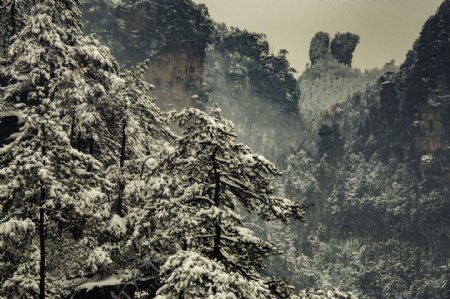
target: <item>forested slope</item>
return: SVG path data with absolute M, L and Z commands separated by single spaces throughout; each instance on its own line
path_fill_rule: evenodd
M 311 155 L 303 151 L 289 157 L 285 185 L 286 195 L 302 194 L 315 204 L 307 216 L 306 226 L 299 226 L 291 231 L 294 241 L 286 246 L 286 265 L 299 287 L 320 287 L 330 284 L 355 291 L 365 298 L 447 298 L 449 294 L 449 269 L 450 237 L 449 224 L 450 200 L 448 175 L 449 157 L 449 66 L 450 2 L 444 1 L 437 13 L 426 22 L 418 39 L 398 72 L 391 68 L 373 84 L 367 84 L 367 76 L 349 68 L 328 57 L 317 60 L 301 77 L 302 95 L 308 102 L 300 102 L 300 112 L 308 117 L 310 108 L 323 114 L 310 120 L 311 130 L 317 132 L 319 154 Z M 342 98 L 327 100 L 340 84 L 342 89 Z M 354 95 L 348 87 L 358 80 L 363 84 L 357 84 Z

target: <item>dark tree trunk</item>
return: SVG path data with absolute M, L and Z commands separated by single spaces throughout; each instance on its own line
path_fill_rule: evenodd
M 45 243 L 46 239 L 45 224 L 45 210 L 43 206 L 45 202 L 46 192 L 42 187 L 40 198 L 41 206 L 39 212 L 39 230 L 40 252 L 40 272 L 39 295 L 39 299 L 45 299 L 45 295 L 46 291 L 45 287 L 46 271 L 46 248 Z
M 125 187 L 125 183 L 123 180 L 123 170 L 126 157 L 126 143 L 127 145 L 126 138 L 126 132 L 127 122 L 128 121 L 124 120 L 122 127 L 121 145 L 119 163 L 120 171 L 120 175 L 118 187 L 118 196 L 114 206 L 114 212 L 120 216 L 125 216 L 125 210 L 123 206 L 123 195 Z
M 70 137 L 70 142 L 72 146 L 74 146 L 75 130 L 75 125 L 76 120 L 75 113 L 76 112 L 72 111 L 71 120 Z
M 121 169 L 121 172 L 124 165 L 124 164 L 126 156 L 126 132 L 127 122 L 125 119 L 122 128 L 121 145 L 120 158 L 119 165 Z
M 88 151 L 89 155 L 93 155 L 94 153 L 94 138 L 91 136 L 90 135 L 89 142 Z
M 89 143 L 88 150 L 89 155 L 93 156 L 94 152 L 94 139 L 91 134 L 89 139 Z M 92 166 L 94 165 L 90 164 L 87 167 L 87 171 L 90 172 L 91 172 L 93 168 Z
M 113 211 L 118 215 L 122 217 L 123 217 L 127 214 L 126 213 L 124 206 L 124 202 L 123 198 L 124 194 L 125 184 L 123 181 L 123 178 L 121 177 L 119 182 L 118 185 L 118 194 L 117 199 L 115 203 Z
M 211 158 L 212 158 L 213 166 L 213 171 L 215 187 L 214 192 L 214 205 L 218 208 L 219 208 L 221 204 L 220 197 L 221 188 L 220 181 L 220 175 L 218 171 L 218 166 L 216 158 L 216 152 L 214 152 Z M 214 242 L 213 253 L 213 257 L 218 260 L 222 260 L 222 255 L 220 251 L 221 247 L 221 233 L 222 233 L 220 225 L 220 217 L 216 218 L 215 229 Z
M 40 268 L 39 273 L 40 277 L 39 288 L 39 299 L 45 299 L 45 295 L 46 291 L 45 287 L 46 271 L 46 248 L 45 243 L 46 239 L 45 224 L 45 210 L 44 206 L 46 197 L 46 191 L 44 187 L 41 187 L 40 197 L 40 201 L 39 203 L 40 207 L 39 212 L 39 231 L 40 253 Z M 46 133 L 44 125 L 42 128 L 43 134 L 43 140 L 41 148 L 42 155 L 45 156 L 46 154 Z
M 77 138 L 76 146 L 75 147 L 78 151 L 82 151 L 82 142 L 81 133 L 78 133 Z
M 10 16 L 10 20 L 11 32 L 10 36 L 13 36 L 16 32 L 17 28 L 16 27 L 17 14 L 16 13 L 16 4 L 14 0 L 13 3 L 11 5 Z

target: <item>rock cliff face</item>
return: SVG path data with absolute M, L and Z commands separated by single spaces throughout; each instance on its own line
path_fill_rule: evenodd
M 408 55 L 406 60 L 399 73 L 389 80 L 381 81 L 380 107 L 379 111 L 385 133 L 394 136 L 396 140 L 391 140 L 391 146 L 397 145 L 401 141 L 404 156 L 423 169 L 425 177 L 431 173 L 446 183 L 450 183 L 450 45 L 450 1 L 444 1 L 437 14 L 429 19 L 424 26 L 419 38 L 416 42 L 413 49 Z M 433 171 L 424 171 L 432 167 Z
M 371 156 L 375 150 L 384 157 L 391 155 L 403 163 L 408 163 L 421 175 L 424 180 L 433 182 L 432 186 L 447 186 L 450 182 L 450 42 L 450 1 L 443 2 L 436 15 L 432 16 L 425 24 L 421 33 L 413 48 L 408 54 L 405 62 L 396 73 L 389 72 L 382 76 L 369 92 L 354 96 L 354 100 L 345 104 L 343 109 L 354 111 L 367 111 L 359 113 L 354 120 L 361 123 L 355 138 L 360 140 L 358 146 L 364 148 L 367 143 L 371 145 L 364 150 L 366 157 Z M 368 140 L 373 137 L 379 142 L 375 145 Z M 341 125 L 341 132 L 345 131 L 345 125 Z M 350 119 L 350 114 L 346 113 L 345 118 Z
M 193 107 L 201 106 L 203 100 L 205 96 L 204 77 L 204 58 L 196 55 L 192 48 L 187 47 L 179 49 L 168 49 L 163 52 L 156 58 L 151 59 L 150 67 L 147 76 L 148 81 L 155 85 L 154 95 L 156 96 L 158 106 L 165 110 L 180 108 Z
M 103 42 L 110 47 L 113 54 L 121 64 L 127 67 L 144 60 L 149 59 L 148 80 L 157 87 L 154 93 L 158 100 L 158 105 L 164 110 L 176 108 L 181 108 L 200 105 L 204 98 L 205 89 L 203 82 L 204 72 L 205 50 L 212 28 L 206 9 L 202 5 L 197 5 L 188 0 L 168 1 L 170 0 L 122 1 L 119 5 L 107 0 L 99 1 L 92 0 L 85 3 L 83 7 L 83 11 L 85 22 L 85 30 L 89 33 L 96 33 Z

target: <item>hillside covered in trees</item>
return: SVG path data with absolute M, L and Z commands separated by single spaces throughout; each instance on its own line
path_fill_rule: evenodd
M 364 298 L 447 298 L 450 294 L 450 275 L 449 266 L 450 242 L 449 145 L 449 66 L 450 2 L 444 1 L 437 13 L 426 22 L 416 43 L 399 69 L 390 62 L 380 70 L 361 72 L 350 67 L 351 63 L 342 64 L 334 54 L 328 33 L 319 32 L 311 41 L 311 65 L 299 78 L 301 91 L 300 112 L 310 132 L 315 136 L 317 152 L 313 153 L 302 150 L 289 157 L 283 187 L 286 195 L 300 195 L 316 206 L 308 211 L 305 224 L 292 227 L 288 235 L 294 238 L 286 247 L 287 254 L 279 268 L 280 273 L 288 269 L 289 276 L 293 276 L 299 288 L 319 288 L 329 285 L 351 290 Z
M 363 72 L 352 67 L 353 54 L 361 38 L 353 33 L 317 33 L 310 42 L 310 64 L 298 78 L 297 71 L 290 66 L 285 49 L 274 55 L 264 34 L 219 24 L 210 18 L 206 7 L 187 0 L 88 0 L 2 1 L 0 25 L 0 298 L 167 298 L 290 298 L 294 299 L 399 298 L 448 298 L 450 294 L 450 107 L 450 1 L 446 0 L 427 22 L 401 67 L 390 61 L 380 68 Z

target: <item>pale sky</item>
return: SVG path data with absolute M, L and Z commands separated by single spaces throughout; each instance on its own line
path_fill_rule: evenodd
M 269 42 L 276 53 L 282 48 L 287 49 L 289 53 L 288 57 L 292 66 L 301 73 L 309 60 L 308 53 L 310 40 L 317 31 L 326 31 L 333 37 L 335 33 L 349 31 L 360 35 L 360 42 L 354 54 L 353 66 L 363 69 L 367 68 L 380 67 L 386 62 L 395 59 L 397 64 L 403 62 L 406 54 L 417 38 L 425 21 L 435 13 L 442 0 L 193 0 L 197 3 L 205 3 L 213 19 L 218 22 L 224 22 L 229 26 L 233 26 L 255 32 L 262 32 L 266 34 Z

